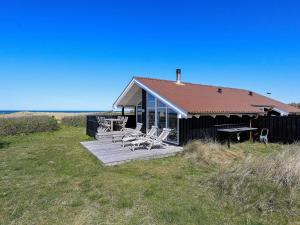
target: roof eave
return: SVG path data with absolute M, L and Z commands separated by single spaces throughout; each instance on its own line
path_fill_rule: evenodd
M 188 114 L 188 112 L 182 108 L 173 103 L 169 100 L 162 96 L 158 93 L 154 91 L 146 85 L 144 84 L 140 81 L 134 77 L 133 80 L 136 84 L 149 93 L 160 100 L 161 101 L 172 108 L 178 113 L 180 114 L 180 117 L 186 118 Z
M 114 103 L 113 106 L 113 108 L 117 109 L 116 108 L 121 106 L 119 103 L 122 98 L 130 89 L 134 84 L 138 85 L 141 88 L 145 90 L 157 98 L 161 101 L 168 105 L 172 108 L 178 113 L 179 113 L 181 118 L 186 118 L 188 114 L 188 112 L 180 107 L 171 102 L 167 99 L 162 96 L 144 84 L 135 77 L 133 77 L 130 82 L 126 87 L 121 94 Z
M 238 117 L 246 116 L 250 116 L 265 115 L 265 112 L 189 112 L 189 116 L 210 116 L 214 117 L 219 116 L 224 116 L 228 117 L 233 116 L 240 116 Z
M 134 78 L 132 78 L 128 85 L 126 87 L 118 97 L 114 103 L 113 104 L 113 109 L 115 109 L 121 106 L 121 105 L 118 104 L 123 96 L 125 95 L 132 86 L 134 83 L 133 84 Z

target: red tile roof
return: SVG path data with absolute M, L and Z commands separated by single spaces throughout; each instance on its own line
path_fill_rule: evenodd
M 140 77 L 133 77 L 138 81 L 176 106 L 191 114 L 255 114 L 263 112 L 257 106 L 272 106 L 289 113 L 300 113 L 300 110 L 294 107 L 272 99 L 253 92 L 250 96 L 249 91 L 241 89 L 220 87 L 188 83 L 183 82 L 179 85 L 172 81 L 148 78 Z M 221 93 L 217 92 L 219 88 L 223 89 Z

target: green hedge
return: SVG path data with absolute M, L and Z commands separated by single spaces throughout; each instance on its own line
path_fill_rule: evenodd
M 86 116 L 69 116 L 67 117 L 63 117 L 61 121 L 61 124 L 65 126 L 79 127 L 83 127 L 86 126 Z
M 31 116 L 33 117 L 29 117 L 7 118 L 0 118 L 0 136 L 14 135 L 21 134 L 27 134 L 37 132 L 51 131 L 58 130 L 59 126 L 55 118 L 47 116 Z

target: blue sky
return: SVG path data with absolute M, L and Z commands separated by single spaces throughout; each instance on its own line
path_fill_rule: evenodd
M 260 93 L 272 92 L 272 97 L 285 102 L 300 102 L 300 1 L 255 1 L 155 1 L 49 1 L 10 1 L 0 1 L 0 109 L 87 110 L 111 109 L 112 104 L 133 75 L 147 76 L 166 79 L 175 79 L 175 68 L 181 68 L 183 81 L 251 89 Z

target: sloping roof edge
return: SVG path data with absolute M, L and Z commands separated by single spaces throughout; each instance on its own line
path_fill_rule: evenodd
M 246 115 L 258 115 L 265 114 L 265 112 L 261 110 L 259 106 L 253 105 L 252 104 L 253 109 L 248 108 L 248 111 L 240 111 L 236 110 L 232 111 L 228 110 L 224 111 L 206 111 L 204 110 L 199 112 L 190 110 L 190 111 L 179 106 L 174 102 L 168 98 L 169 97 L 163 95 L 159 91 L 152 88 L 147 83 L 143 82 L 143 79 L 147 79 L 151 80 L 173 82 L 169 80 L 156 79 L 154 78 L 140 77 L 134 76 L 126 87 L 121 94 L 114 103 L 113 106 L 114 108 L 122 106 L 117 104 L 122 98 L 130 89 L 134 84 L 138 85 L 141 88 L 145 90 L 156 97 L 163 102 L 168 105 L 176 111 L 181 114 L 182 117 L 186 117 L 189 115 L 225 115 L 241 115 L 239 114 Z M 295 107 L 295 111 L 288 111 L 277 108 L 280 112 L 283 112 L 289 114 L 299 114 L 299 109 L 298 112 L 296 108 Z M 183 84 L 198 85 L 212 87 L 216 87 L 218 86 L 200 84 L 188 83 L 184 82 Z M 246 91 L 248 90 L 237 88 L 230 88 L 226 87 L 226 89 L 229 89 Z M 277 102 L 281 104 L 285 104 L 278 101 L 274 99 L 271 99 L 272 101 Z M 253 92 L 256 95 L 267 98 L 267 97 L 261 95 L 257 93 Z
M 113 106 L 113 108 L 117 108 L 119 106 L 118 103 L 122 98 L 130 89 L 134 84 L 136 84 L 140 87 L 148 92 L 172 108 L 176 111 L 181 114 L 182 117 L 187 117 L 188 113 L 188 112 L 178 106 L 156 92 L 154 91 L 146 85 L 144 84 L 140 81 L 133 77 L 130 82 L 122 92 L 121 94 L 114 103 Z

